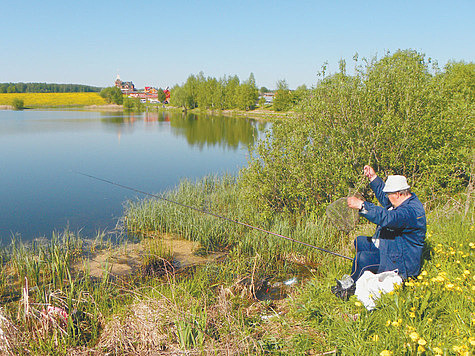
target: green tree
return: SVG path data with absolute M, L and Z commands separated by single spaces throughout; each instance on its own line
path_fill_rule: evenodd
M 107 103 L 112 103 L 120 105 L 123 103 L 123 96 L 122 91 L 118 88 L 114 86 L 115 87 L 108 87 L 101 90 L 100 95 L 102 97 L 106 100 Z
M 224 108 L 226 109 L 230 109 L 238 107 L 237 102 L 237 98 L 238 90 L 240 83 L 240 79 L 235 75 L 236 76 L 228 77 L 226 80 L 224 92 L 225 103 Z
M 361 186 L 361 169 L 366 164 L 372 164 L 382 177 L 391 174 L 402 174 L 407 176 L 412 187 L 423 200 L 430 201 L 444 193 L 453 194 L 464 190 L 470 179 L 470 165 L 473 159 L 474 136 L 473 109 L 474 82 L 475 74 L 473 64 L 450 64 L 443 73 L 432 76 L 424 55 L 412 50 L 406 50 L 387 55 L 379 60 L 367 61 L 364 66 L 357 63 L 355 76 L 348 76 L 345 65 L 340 65 L 340 72 L 323 78 L 299 106 L 299 116 L 292 120 L 275 123 L 267 138 L 257 145 L 251 155 L 249 166 L 243 170 L 240 182 L 243 196 L 259 208 L 264 218 L 270 217 L 276 212 L 292 214 L 306 214 L 321 211 L 328 203 L 348 194 L 348 189 Z M 282 84 L 278 91 L 286 87 Z
M 161 87 L 160 89 L 159 87 L 158 92 L 157 100 L 161 102 L 162 103 L 164 102 L 166 98 L 166 95 Z
M 251 73 L 248 79 L 241 84 L 237 89 L 235 94 L 236 100 L 236 105 L 238 109 L 245 110 L 251 110 L 255 108 L 256 103 L 258 99 L 258 91 L 253 73 Z
M 277 83 L 277 88 L 273 101 L 273 107 L 275 111 L 286 111 L 290 109 L 292 105 L 292 95 L 287 83 L 284 78 L 283 80 L 279 80 Z
M 123 99 L 123 106 L 126 111 L 137 111 L 139 112 L 144 110 L 144 106 L 141 102 L 139 98 L 135 98 L 127 97 Z

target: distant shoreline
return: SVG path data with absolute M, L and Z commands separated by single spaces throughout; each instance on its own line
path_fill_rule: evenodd
M 233 109 L 235 110 L 201 110 L 197 108 L 192 110 L 188 110 L 188 112 L 196 114 L 203 114 L 220 115 L 230 117 L 240 117 L 258 120 L 264 120 L 269 121 L 287 119 L 295 114 L 292 112 L 274 112 L 269 110 L 257 109 L 248 111 Z M 91 111 L 116 111 L 114 112 L 124 111 L 123 105 L 111 104 L 105 104 L 103 105 L 87 105 L 57 106 L 43 106 L 27 107 L 21 110 L 42 110 L 53 109 L 55 110 L 62 109 L 66 110 L 71 109 L 79 109 Z M 162 111 L 184 111 L 184 108 L 169 106 L 163 107 L 157 107 L 157 110 Z M 14 110 L 14 107 L 10 105 L 0 105 L 0 110 Z

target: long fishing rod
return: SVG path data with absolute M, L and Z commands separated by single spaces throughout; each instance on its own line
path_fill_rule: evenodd
M 294 239 L 277 233 L 273 232 L 257 227 L 223 216 L 204 210 L 200 209 L 181 203 L 174 201 L 159 195 L 153 194 L 134 188 L 118 183 L 105 179 L 88 174 L 77 171 L 72 171 L 75 173 L 100 181 L 132 191 L 148 196 L 163 200 L 168 202 L 200 212 L 206 214 L 229 221 L 243 226 L 263 232 L 272 235 L 285 239 L 289 241 L 304 245 L 318 250 L 324 252 L 349 260 L 354 260 L 351 258 L 332 251 L 319 247 L 300 241 Z

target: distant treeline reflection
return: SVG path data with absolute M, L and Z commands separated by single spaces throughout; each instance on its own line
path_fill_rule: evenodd
M 186 137 L 188 144 L 202 148 L 206 146 L 218 146 L 237 149 L 240 145 L 253 145 L 259 132 L 265 130 L 268 124 L 266 123 L 261 123 L 251 119 L 188 113 L 148 112 L 139 114 L 135 113 L 124 113 L 102 118 L 103 123 L 122 126 L 129 127 L 137 122 L 170 122 L 171 131 L 174 135 Z

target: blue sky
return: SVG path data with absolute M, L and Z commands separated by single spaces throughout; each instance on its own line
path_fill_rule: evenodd
M 258 86 L 273 88 L 278 80 L 285 79 L 291 88 L 304 84 L 311 86 L 315 84 L 320 67 L 327 61 L 331 72 L 337 71 L 339 59 L 346 59 L 349 69 L 355 52 L 361 57 L 383 56 L 387 51 L 393 52 L 399 49 L 415 49 L 438 61 L 441 67 L 451 60 L 475 61 L 475 1 L 415 1 L 279 1 L 205 1 L 123 1 L 79 0 L 9 1 L 3 0 L 0 12 L 2 32 L 0 36 L 0 82 L 21 82 L 75 83 L 110 87 L 119 73 L 122 80 L 131 80 L 140 88 L 150 85 L 160 87 L 183 83 L 189 75 L 203 71 L 206 76 L 218 77 L 237 74 L 242 81 L 253 71 Z

